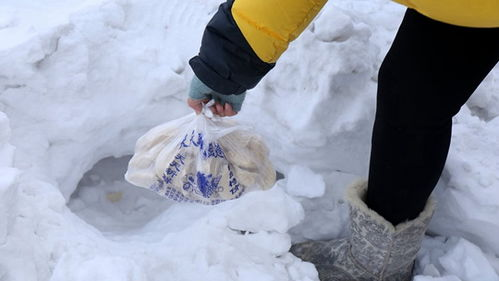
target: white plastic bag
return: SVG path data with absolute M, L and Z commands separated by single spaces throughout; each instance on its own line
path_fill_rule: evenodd
M 182 202 L 186 201 L 207 204 L 215 204 L 241 196 L 245 191 L 271 188 L 275 181 L 276 173 L 268 158 L 268 150 L 260 137 L 250 132 L 248 128 L 226 119 L 215 117 L 208 117 L 206 106 L 202 114 L 197 115 L 193 113 L 182 118 L 165 123 L 152 129 L 140 138 L 137 142 L 134 155 L 130 161 L 125 177 L 128 182 L 141 187 L 148 188 L 167 198 Z

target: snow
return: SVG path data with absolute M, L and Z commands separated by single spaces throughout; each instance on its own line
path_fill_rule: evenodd
M 311 169 L 305 166 L 296 165 L 292 165 L 288 174 L 287 178 L 286 189 L 287 193 L 291 195 L 304 197 L 309 198 L 315 198 L 323 196 L 325 192 L 325 183 L 323 177 L 319 174 L 314 173 Z
M 481 280 L 487 280 L 494 281 L 499 280 L 499 276 L 491 263 L 498 260 L 497 257 L 487 257 L 480 248 L 463 238 L 453 237 L 447 238 L 440 237 L 438 238 L 428 239 L 423 242 L 423 249 L 419 254 L 419 262 L 417 266 L 425 276 L 420 275 L 416 276 L 415 280 L 425 281 L 436 280 L 460 280 L 464 281 Z
M 499 276 L 495 272 L 491 265 L 488 262 L 486 258 L 478 247 L 463 239 L 460 239 L 457 243 L 447 254 L 439 258 L 439 262 L 446 271 L 460 277 L 463 280 L 487 280 L 494 281 L 499 280 Z
M 79 216 L 103 232 L 119 232 L 132 231 L 143 226 L 162 212 L 171 207 L 173 203 L 164 199 L 152 192 L 145 192 L 130 184 L 123 180 L 123 175 L 126 171 L 126 167 L 131 157 L 123 157 L 119 158 L 109 157 L 100 161 L 90 170 L 83 177 L 68 203 L 68 207 Z
M 10 167 L 13 163 L 15 148 L 8 142 L 10 138 L 11 132 L 9 122 L 9 120 L 6 115 L 2 112 L 0 112 L 0 170 L 3 167 Z
M 494 253 L 499 253 L 499 246 L 497 238 L 499 233 L 499 223 L 497 216 L 499 209 L 498 199 L 499 195 L 499 149 L 499 141 L 497 134 L 499 127 L 499 118 L 494 118 L 489 121 L 482 120 L 468 109 L 464 108 L 455 120 L 451 151 L 450 151 L 444 176 L 442 181 L 446 188 L 440 189 L 438 194 L 441 202 L 440 211 L 432 222 L 431 229 L 435 232 L 448 235 L 460 235 L 476 243 L 486 249 L 490 248 Z
M 292 267 L 298 272 L 299 280 L 306 280 L 305 276 L 312 279 L 315 273 L 307 264 L 300 262 L 288 252 L 291 242 L 286 230 L 300 219 L 301 207 L 298 203 L 294 202 L 279 187 L 267 192 L 255 192 L 237 202 L 229 202 L 221 204 L 220 208 L 216 208 L 189 204 L 177 204 L 175 208 L 168 209 L 152 222 L 163 221 L 161 234 L 154 228 L 155 236 L 149 236 L 147 227 L 142 232 L 118 238 L 113 236 L 117 241 L 101 241 L 89 247 L 76 248 L 61 259 L 50 280 L 86 280 L 90 278 L 110 278 L 108 280 L 192 280 L 204 275 L 207 280 L 229 280 L 240 275 L 240 280 L 247 280 L 247 276 L 264 280 L 288 280 L 287 267 Z M 163 228 L 169 224 L 175 224 L 175 220 L 185 219 L 184 212 L 191 212 L 190 222 L 181 229 L 175 227 L 171 229 Z M 268 216 L 254 217 L 254 213 L 264 213 Z M 284 207 L 275 212 L 276 206 Z
M 190 113 L 184 100 L 192 72 L 186 62 L 197 52 L 204 27 L 217 8 L 219 1 L 74 0 L 5 0 L 0 3 L 0 172 L 0 281 L 23 280 L 77 281 L 90 279 L 148 281 L 181 280 L 269 280 L 318 281 L 317 272 L 312 264 L 303 262 L 289 253 L 290 243 L 307 239 L 327 239 L 346 235 L 348 209 L 343 199 L 344 190 L 354 179 L 366 177 L 375 100 L 377 70 L 390 44 L 404 11 L 403 7 L 386 0 L 330 1 L 312 25 L 293 43 L 274 69 L 249 95 L 237 120 L 251 125 L 263 136 L 271 151 L 271 161 L 284 176 L 271 190 L 250 192 L 239 199 L 214 206 L 171 203 L 146 190 L 127 185 L 123 178 L 126 165 L 138 137 L 154 126 Z M 499 264 L 499 176 L 499 97 L 499 71 L 496 67 L 454 120 L 453 142 L 444 174 L 435 193 L 439 206 L 417 262 L 415 281 L 498 280 Z

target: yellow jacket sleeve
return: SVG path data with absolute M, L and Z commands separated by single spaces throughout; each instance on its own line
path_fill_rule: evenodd
M 235 0 L 231 11 L 234 19 L 242 33 L 258 57 L 263 61 L 269 63 L 274 63 L 285 50 L 290 42 L 300 35 L 328 0 Z M 499 0 L 394 0 L 408 7 L 412 8 L 429 17 L 450 24 L 472 27 L 499 27 Z
M 258 57 L 263 61 L 269 63 L 276 62 L 279 57 L 287 48 L 289 43 L 298 37 L 316 16 L 327 0 L 236 0 L 233 5 L 231 11 L 234 19 L 242 33 Z
M 499 27 L 499 0 L 394 0 L 397 2 L 414 9 L 430 18 L 443 22 L 455 25 L 470 27 L 480 27 L 484 28 Z

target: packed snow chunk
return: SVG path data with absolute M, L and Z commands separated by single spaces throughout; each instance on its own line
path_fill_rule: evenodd
M 217 280 L 247 280 L 253 276 L 253 280 L 293 281 L 318 280 L 313 278 L 317 273 L 303 265 L 304 263 L 289 253 L 290 239 L 288 235 L 272 229 L 271 222 L 292 220 L 294 213 L 289 211 L 289 207 L 279 201 L 285 198 L 293 200 L 282 191 L 276 192 L 276 188 L 266 191 L 255 191 L 237 200 L 232 200 L 216 206 L 200 206 L 188 204 L 178 204 L 184 206 L 199 207 L 212 210 L 195 219 L 185 230 L 170 233 L 163 238 L 160 245 L 156 243 L 150 245 L 152 251 L 147 255 L 152 260 L 146 264 L 157 277 L 152 280 Z M 272 214 L 272 219 L 263 224 L 257 225 L 250 229 L 247 219 L 252 213 Z M 263 200 L 260 209 L 248 208 L 255 206 L 248 203 Z M 290 280 L 291 271 L 302 278 Z M 236 230 L 232 223 L 235 219 L 241 223 Z M 273 215 L 271 211 L 280 209 L 286 210 Z M 276 198 L 280 200 L 264 200 L 265 198 Z M 237 209 L 237 205 L 244 205 L 245 208 Z M 266 221 L 262 215 L 257 218 Z M 252 231 L 243 231 L 237 229 L 248 229 Z M 254 196 L 258 194 L 266 196 Z
M 301 281 L 317 281 L 319 280 L 318 273 L 315 267 L 312 263 L 306 262 L 302 262 L 301 260 L 297 259 L 290 265 L 292 266 L 288 266 L 288 272 L 290 276 L 290 280 Z
M 135 153 L 130 161 L 128 170 L 125 177 L 130 183 L 150 189 L 165 197 L 181 202 L 185 201 L 206 204 L 217 204 L 227 200 L 238 198 L 246 191 L 270 188 L 275 183 L 276 173 L 268 157 L 269 151 L 261 139 L 249 130 L 233 121 L 212 116 L 208 116 L 204 113 L 197 115 L 193 113 L 182 118 L 171 121 L 152 129 L 137 141 Z
M 291 195 L 309 198 L 314 198 L 323 196 L 325 192 L 325 182 L 322 175 L 314 173 L 311 169 L 305 166 L 297 165 L 292 165 L 287 177 L 286 191 Z
M 464 281 L 474 281 L 478 280 L 483 281 L 499 281 L 499 277 L 488 261 L 484 254 L 477 246 L 462 238 L 456 241 L 453 241 L 454 245 L 447 253 L 447 254 L 439 258 L 440 263 L 447 272 L 457 276 Z
M 248 235 L 248 241 L 252 242 L 256 246 L 254 247 L 259 247 L 267 250 L 271 253 L 277 256 L 287 252 L 291 246 L 291 240 L 288 234 L 282 233 L 262 231 L 257 233 L 251 234 Z
M 350 17 L 341 11 L 341 9 L 335 7 L 333 8 L 325 8 L 318 17 L 313 23 L 314 33 L 320 41 L 328 42 L 337 41 L 344 41 L 348 39 L 354 32 L 354 26 Z M 327 5 L 332 5 L 330 1 Z
M 363 176 L 354 175 L 335 171 L 331 173 L 322 173 L 327 187 L 323 196 L 316 198 L 297 198 L 305 210 L 305 219 L 298 225 L 290 230 L 294 243 L 309 240 L 327 240 L 334 239 L 346 236 L 349 232 L 348 225 L 349 210 L 348 205 L 344 199 L 345 192 L 351 184 L 361 180 L 366 180 Z
M 255 232 L 262 231 L 272 231 L 281 233 L 285 233 L 292 227 L 298 224 L 304 217 L 304 211 L 301 204 L 285 193 L 277 184 L 274 188 L 266 191 L 257 191 L 249 193 L 229 205 L 223 206 L 224 208 L 218 210 L 224 212 L 230 228 L 235 230 Z

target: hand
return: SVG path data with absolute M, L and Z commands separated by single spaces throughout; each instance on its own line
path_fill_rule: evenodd
M 195 76 L 194 76 L 191 82 L 189 94 L 189 97 L 187 101 L 188 105 L 195 110 L 198 115 L 201 112 L 203 105 L 209 101 L 214 98 L 215 104 L 209 108 L 214 114 L 223 117 L 236 115 L 238 111 L 240 111 L 242 104 L 245 98 L 245 93 L 238 95 L 224 95 L 214 91 L 206 85 Z
M 214 114 L 223 117 L 228 117 L 233 116 L 237 114 L 237 112 L 233 110 L 232 106 L 228 103 L 224 103 L 226 104 L 224 105 L 216 101 L 214 105 L 210 107 L 210 109 L 213 113 Z M 208 99 L 201 100 L 197 100 L 190 98 L 188 98 L 187 102 L 190 107 L 195 110 L 196 114 L 200 114 L 203 106 L 203 104 L 205 104 L 210 100 Z

